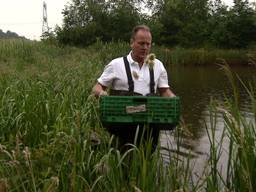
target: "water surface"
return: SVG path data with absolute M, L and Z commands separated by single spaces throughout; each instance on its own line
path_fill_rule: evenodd
M 206 130 L 206 127 L 210 127 L 211 122 L 210 117 L 209 105 L 211 100 L 216 99 L 220 101 L 225 101 L 226 98 L 233 98 L 233 90 L 230 82 L 223 70 L 222 71 L 218 65 L 213 67 L 172 67 L 168 69 L 170 84 L 175 94 L 179 96 L 181 100 L 181 112 L 182 120 L 187 130 L 187 134 L 182 139 L 181 155 L 186 156 L 189 154 L 194 157 L 194 165 L 195 172 L 202 172 L 204 164 L 209 154 L 210 145 Z M 239 75 L 243 82 L 247 84 L 252 81 L 256 81 L 256 67 L 232 67 L 232 71 Z M 241 88 L 240 93 L 240 110 L 249 120 L 254 117 L 251 112 L 249 98 L 245 90 Z M 168 149 L 174 153 L 176 149 L 175 139 L 171 132 L 163 131 L 161 137 L 161 147 Z M 223 132 L 224 124 L 220 115 L 216 124 L 215 134 L 217 139 L 220 139 Z M 220 161 L 225 173 L 225 165 L 227 158 L 228 142 L 225 137 L 223 144 L 223 150 L 227 150 L 223 154 Z M 163 150 L 163 154 L 165 154 L 168 162 L 169 153 L 168 150 Z

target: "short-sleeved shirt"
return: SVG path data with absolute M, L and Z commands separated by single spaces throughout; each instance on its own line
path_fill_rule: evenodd
M 123 90 L 127 91 L 129 88 L 127 75 L 123 59 L 123 57 L 120 57 L 113 60 L 107 65 L 105 67 L 103 72 L 101 76 L 97 79 L 100 84 L 107 87 L 111 87 L 114 90 Z M 140 68 L 138 63 L 133 60 L 131 56 L 131 52 L 130 52 L 127 57 L 131 71 L 133 80 L 134 82 L 134 92 L 139 93 L 143 95 L 147 95 L 150 91 L 150 75 L 149 68 L 148 64 L 144 63 L 141 68 Z M 154 72 L 155 90 L 158 88 L 169 88 L 168 81 L 168 76 L 166 70 L 163 65 L 161 61 L 155 58 L 154 63 Z

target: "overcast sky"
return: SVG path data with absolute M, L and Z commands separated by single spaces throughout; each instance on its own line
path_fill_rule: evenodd
M 45 1 L 47 5 L 48 24 L 50 28 L 54 28 L 56 24 L 61 25 L 62 23 L 62 15 L 61 13 L 65 5 L 71 0 L 0 0 L 0 28 L 5 32 L 8 30 L 15 32 L 19 35 L 31 39 L 39 39 L 42 33 L 43 11 L 43 2 Z
M 8 30 L 15 32 L 19 35 L 31 39 L 35 39 L 39 40 L 42 33 L 43 8 L 43 1 L 45 1 L 47 5 L 48 26 L 53 29 L 57 25 L 61 26 L 62 22 L 62 15 L 61 13 L 65 5 L 67 5 L 70 0 L 0 0 L 0 28 L 5 32 Z M 224 0 L 225 4 L 231 5 L 234 0 Z

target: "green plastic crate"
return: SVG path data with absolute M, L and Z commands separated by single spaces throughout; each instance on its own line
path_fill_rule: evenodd
M 116 123 L 149 123 L 166 124 L 177 125 L 179 121 L 180 115 L 180 101 L 179 97 L 171 97 L 173 98 L 163 97 L 127 96 L 104 96 L 100 98 L 100 114 L 101 120 L 103 124 Z

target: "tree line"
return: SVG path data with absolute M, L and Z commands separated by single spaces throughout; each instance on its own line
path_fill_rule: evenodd
M 247 48 L 255 44 L 256 40 L 256 5 L 245 0 L 233 0 L 233 7 L 229 7 L 220 0 L 126 0 L 73 0 L 65 6 L 63 13 L 63 25 L 56 27 L 53 34 L 57 41 L 62 44 L 81 46 L 86 46 L 94 43 L 99 40 L 104 42 L 117 41 L 129 41 L 131 29 L 138 24 L 145 24 L 149 26 L 152 32 L 154 43 L 167 46 L 198 47 L 237 48 Z
M 13 32 L 12 32 L 8 30 L 6 33 L 1 30 L 3 29 L 0 29 L 0 39 L 7 38 L 20 38 L 25 39 L 25 37 L 21 36 L 20 37 L 17 33 Z

